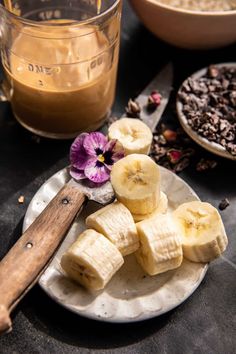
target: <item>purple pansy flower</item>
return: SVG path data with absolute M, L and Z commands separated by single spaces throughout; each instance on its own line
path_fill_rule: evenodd
M 120 143 L 116 140 L 108 140 L 102 133 L 98 132 L 94 132 L 90 133 L 85 133 L 81 134 L 76 138 L 71 147 L 70 152 L 70 159 L 71 165 L 70 174 L 75 180 L 86 179 L 86 178 L 95 183 L 102 183 L 107 181 L 110 177 L 110 172 L 113 164 L 120 159 L 124 157 L 124 150 Z

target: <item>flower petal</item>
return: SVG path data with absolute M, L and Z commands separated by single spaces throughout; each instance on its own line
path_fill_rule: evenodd
M 114 150 L 118 142 L 118 140 L 116 139 L 111 139 L 111 140 L 107 142 L 107 143 L 104 147 L 104 152 L 109 151 L 113 151 L 113 148 Z
M 77 169 L 82 170 L 85 168 L 88 157 L 83 145 L 84 139 L 90 134 L 86 133 L 82 133 L 75 139 L 71 146 L 70 153 L 70 161 L 73 166 Z
M 86 177 L 91 181 L 95 183 L 102 183 L 108 181 L 110 177 L 110 172 L 105 165 L 98 165 L 96 160 L 94 159 L 90 159 L 92 160 L 89 160 L 86 167 L 84 171 Z
M 110 157 L 110 158 L 107 162 L 105 158 L 105 164 L 107 167 L 107 168 L 111 169 L 112 165 L 119 160 L 125 156 L 125 154 L 124 149 L 122 145 L 118 140 L 114 139 L 111 139 L 106 145 L 104 149 L 104 156 L 106 156 L 106 154 L 109 150 L 111 152 Z
M 124 158 L 125 154 L 124 155 L 124 150 L 118 150 L 117 152 L 113 153 L 112 157 L 113 163 L 114 163 L 123 158 Z
M 88 155 L 93 156 L 98 156 L 98 155 L 103 153 L 104 148 L 107 143 L 107 138 L 102 133 L 98 132 L 93 132 L 86 136 L 83 143 L 83 145 L 85 150 Z
M 71 165 L 70 172 L 71 177 L 75 179 L 75 180 L 79 180 L 87 178 L 86 177 L 83 170 L 81 170 L 77 169 L 72 166 Z

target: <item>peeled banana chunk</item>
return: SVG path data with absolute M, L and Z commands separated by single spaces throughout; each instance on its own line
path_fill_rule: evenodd
M 149 154 L 152 141 L 153 137 L 150 128 L 144 123 L 138 119 L 130 118 L 123 118 L 118 120 L 111 125 L 108 130 L 108 135 L 109 139 L 117 139 L 123 146 L 125 151 L 125 155 L 136 153 L 141 154 Z
M 123 257 L 117 248 L 106 238 L 101 234 L 93 230 L 89 229 L 80 234 L 77 240 L 67 251 L 62 257 L 61 262 L 62 269 L 65 271 L 68 276 L 88 289 L 93 290 L 99 290 L 103 289 L 112 277 L 124 263 Z
M 135 254 L 138 262 L 149 275 L 156 275 L 178 267 L 181 265 L 183 258 L 181 240 L 176 227 L 170 215 L 166 214 L 160 214 L 153 218 L 142 221 L 136 224 L 141 246 Z
M 99 210 L 87 217 L 86 221 L 86 225 L 90 228 L 92 228 L 99 232 L 108 238 L 119 250 L 123 256 L 127 255 L 136 251 L 139 247 L 139 241 L 135 224 L 131 214 L 129 210 L 120 202 L 117 201 Z
M 163 192 L 161 192 L 160 195 L 160 200 L 158 205 L 156 209 L 151 213 L 145 214 L 147 215 L 137 214 L 132 214 L 134 221 L 137 222 L 148 219 L 153 218 L 155 218 L 155 216 L 161 213 L 163 214 L 167 212 L 168 206 L 168 199 L 165 193 Z
M 133 154 L 125 157 L 114 164 L 111 173 L 111 182 L 118 200 L 128 208 L 132 214 L 138 214 L 145 215 L 154 211 L 158 206 L 160 199 L 160 170 L 158 165 L 148 156 L 140 154 Z
M 193 201 L 181 205 L 174 211 L 173 216 L 182 238 L 183 249 L 184 257 L 195 262 L 209 262 L 220 256 L 226 249 L 228 241 L 223 223 L 220 215 L 216 208 L 214 208 L 211 204 L 199 201 Z

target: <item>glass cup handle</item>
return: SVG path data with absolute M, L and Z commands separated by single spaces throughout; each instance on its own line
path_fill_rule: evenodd
M 3 102 L 8 101 L 8 100 L 4 92 L 4 88 L 3 81 L 4 80 L 0 79 L 0 102 Z

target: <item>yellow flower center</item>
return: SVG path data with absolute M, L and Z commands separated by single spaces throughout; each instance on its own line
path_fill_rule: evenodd
M 99 154 L 97 158 L 99 162 L 104 163 L 105 159 L 103 155 L 104 154 L 100 154 L 100 156 Z

